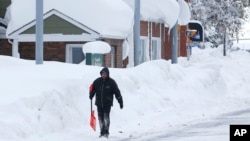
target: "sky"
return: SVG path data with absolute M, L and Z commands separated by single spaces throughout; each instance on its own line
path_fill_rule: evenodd
M 110 76 L 115 79 L 119 87 L 124 100 L 124 109 L 120 109 L 117 101 L 115 100 L 111 112 L 110 140 L 116 141 L 127 140 L 156 140 L 163 136 L 170 137 L 170 141 L 187 141 L 191 138 L 180 138 L 176 135 L 188 134 L 192 139 L 197 138 L 204 139 L 209 138 L 215 141 L 228 140 L 228 130 L 230 122 L 221 128 L 212 130 L 207 136 L 196 134 L 196 130 L 192 125 L 209 122 L 208 127 L 218 122 L 213 122 L 213 118 L 229 113 L 249 108 L 250 104 L 250 85 L 249 62 L 250 58 L 250 54 L 244 50 L 232 51 L 228 50 L 227 56 L 223 56 L 222 46 L 218 48 L 193 49 L 189 62 L 186 57 L 178 58 L 178 64 L 171 64 L 171 61 L 161 60 L 146 62 L 138 66 L 129 68 L 110 68 Z M 89 125 L 90 115 L 90 101 L 88 97 L 88 87 L 99 75 L 101 67 L 84 65 L 85 64 L 70 64 L 50 61 L 46 61 L 41 65 L 36 65 L 35 61 L 19 59 L 7 56 L 0 56 L 0 87 L 1 91 L 0 108 L 0 137 L 1 141 L 51 141 L 59 140 L 64 141 L 85 141 L 104 140 L 98 138 L 99 134 L 99 125 L 96 132 L 91 129 Z M 220 130 L 220 134 L 211 134 Z M 94 105 L 95 114 L 97 117 L 96 108 Z M 187 133 L 184 131 L 194 131 L 195 132 Z M 246 123 L 250 122 L 247 118 Z

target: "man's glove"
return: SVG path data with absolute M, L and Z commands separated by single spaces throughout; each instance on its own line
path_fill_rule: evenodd
M 93 97 L 90 95 L 89 98 L 91 101 Z
M 120 109 L 123 109 L 123 99 L 124 98 L 120 97 L 119 96 L 118 101 L 120 105 Z

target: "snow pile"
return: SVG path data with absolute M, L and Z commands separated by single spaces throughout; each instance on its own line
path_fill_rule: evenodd
M 111 48 L 109 44 L 105 42 L 101 41 L 92 41 L 94 42 L 89 42 L 84 44 L 82 48 L 83 53 L 97 53 L 102 54 L 109 53 L 111 50 Z
M 179 17 L 180 9 L 179 3 L 175 0 L 159 0 L 155 1 L 149 0 L 141 0 L 140 3 L 141 20 L 159 22 L 163 22 L 171 28 L 173 27 Z M 134 0 L 122 0 L 125 1 L 127 3 L 134 9 Z
M 180 8 L 180 14 L 178 20 L 178 24 L 181 25 L 186 25 L 190 22 L 191 18 L 191 11 L 186 1 L 182 0 L 177 1 L 179 2 Z
M 245 12 L 246 12 L 245 16 L 246 18 L 244 22 L 243 26 L 239 33 L 239 37 L 237 37 L 241 40 L 235 41 L 234 41 L 233 45 L 233 49 L 237 49 L 250 50 L 249 42 L 250 40 L 250 9 L 248 6 L 246 9 L 245 7 Z
M 110 68 L 110 74 L 117 82 L 124 98 L 124 109 L 120 110 L 117 102 L 115 101 L 111 113 L 110 140 L 120 140 L 128 138 L 136 140 L 138 137 L 175 129 L 191 121 L 209 118 L 209 117 L 235 110 L 249 107 L 250 103 L 249 99 L 250 87 L 250 74 L 246 73 L 250 68 L 248 61 L 250 58 L 250 53 L 243 51 L 238 51 L 230 52 L 224 57 L 222 52 L 222 48 L 210 49 L 208 48 L 204 50 L 194 49 L 193 54 L 189 61 L 185 58 L 179 58 L 179 63 L 174 65 L 169 62 L 171 61 L 159 60 L 147 62 L 133 68 L 119 69 Z M 88 89 L 89 85 L 95 78 L 99 77 L 99 71 L 103 68 L 94 66 L 79 65 L 45 61 L 43 65 L 35 65 L 35 61 L 23 60 L 5 56 L 0 56 L 0 87 L 1 91 L 0 108 L 0 135 L 1 141 L 53 141 L 57 140 L 66 141 L 79 141 L 84 140 L 88 141 L 95 140 L 99 133 L 92 130 L 89 125 L 90 111 L 90 101 L 88 97 Z

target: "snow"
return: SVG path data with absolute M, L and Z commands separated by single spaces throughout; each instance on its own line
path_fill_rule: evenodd
M 0 23 L 5 24 L 3 25 L 7 25 L 6 21 L 4 19 L 0 18 Z
M 70 0 L 72 1 L 64 0 L 44 0 L 44 13 L 45 13 L 52 9 L 55 9 L 61 12 L 93 30 L 97 31 L 99 33 L 103 36 L 121 38 L 125 38 L 129 32 L 131 32 L 133 21 L 133 12 L 131 8 L 127 4 L 120 0 Z M 32 0 L 12 0 L 12 2 L 10 10 L 10 14 L 11 18 L 7 31 L 7 35 L 20 28 L 35 19 L 35 15 L 36 11 L 35 12 L 36 1 Z M 24 5 L 25 3 L 25 8 L 20 5 Z
M 45 13 L 52 9 L 55 9 L 76 20 L 101 34 L 101 36 L 108 37 L 125 38 L 132 31 L 133 27 L 133 16 L 134 0 L 74 0 L 70 1 L 66 0 L 44 0 L 44 13 Z M 141 0 L 141 19 L 149 21 L 164 22 L 168 27 L 172 28 L 178 19 L 180 24 L 186 24 L 190 19 L 190 13 L 189 8 L 187 4 L 184 0 L 180 0 L 179 3 L 175 0 L 159 0 L 157 2 L 150 0 Z M 7 35 L 8 35 L 35 19 L 35 12 L 36 1 L 32 0 L 12 0 L 12 3 L 6 14 L 6 18 L 9 24 L 7 31 Z M 30 4 L 25 4 L 25 8 L 21 7 L 25 2 Z
M 111 48 L 109 44 L 105 42 L 101 41 L 92 41 L 94 42 L 89 42 L 83 45 L 82 49 L 84 54 L 89 53 L 94 53 L 105 54 L 110 52 L 111 50 Z
M 0 26 L 0 39 L 3 35 L 5 37 L 6 28 L 2 26 Z M 0 18 L 0 23 L 4 25 L 6 25 L 6 21 L 4 19 Z
M 218 120 L 220 115 L 244 109 L 249 108 L 250 104 L 250 85 L 250 73 L 246 73 L 250 71 L 250 53 L 241 50 L 229 52 L 224 57 L 222 47 L 213 49 L 209 48 L 201 50 L 197 48 L 193 49 L 192 55 L 189 61 L 185 58 L 178 58 L 178 64 L 171 64 L 171 61 L 160 60 L 150 61 L 142 64 L 136 67 L 128 68 L 110 68 L 110 76 L 115 79 L 120 89 L 124 99 L 124 109 L 120 110 L 116 99 L 111 112 L 110 140 L 116 141 L 125 140 L 159 140 L 164 137 L 170 137 L 171 141 L 205 140 L 205 139 L 217 141 L 228 140 L 229 124 L 234 122 L 227 118 L 224 126 L 217 127 L 212 125 L 219 124 Z M 35 65 L 35 61 L 18 59 L 6 56 L 0 56 L 0 88 L 1 92 L 0 107 L 0 135 L 1 141 L 53 141 L 57 140 L 64 141 L 80 141 L 84 140 L 89 141 L 98 140 L 99 130 L 99 125 L 96 133 L 89 127 L 90 111 L 90 101 L 88 97 L 88 87 L 99 75 L 99 71 L 103 68 L 95 66 L 69 64 L 50 61 L 44 61 L 44 65 Z M 240 122 L 247 124 L 249 120 L 246 119 Z M 197 133 L 200 132 L 206 133 L 206 136 Z M 213 127 L 209 133 L 208 127 Z M 93 110 L 97 111 L 95 105 Z M 215 116 L 217 120 L 213 120 Z M 203 124 L 204 128 L 200 128 Z
M 233 48 L 239 48 L 245 50 L 250 50 L 249 42 L 250 40 L 250 16 L 249 18 L 250 12 L 250 8 L 248 7 L 244 10 L 246 11 L 246 15 L 248 15 L 245 22 L 244 23 L 242 29 L 240 31 L 239 35 L 239 39 L 244 39 L 242 40 L 237 41 L 239 42 L 235 41 L 234 40 Z
M 191 18 L 191 14 L 190 9 L 187 3 L 188 2 L 186 2 L 183 0 L 179 0 L 178 3 L 179 1 L 180 8 L 180 12 L 178 20 L 178 24 L 181 25 L 186 25 L 190 22 Z
M 146 62 L 136 67 L 126 68 L 110 68 L 110 76 L 115 79 L 120 89 L 124 99 L 124 109 L 119 109 L 119 104 L 115 101 L 111 112 L 110 141 L 132 140 L 136 141 L 157 140 L 186 141 L 201 140 L 206 141 L 211 140 L 216 141 L 229 140 L 229 124 L 247 124 L 250 122 L 249 118 L 250 94 L 250 73 L 248 73 L 250 69 L 250 53 L 243 50 L 228 51 L 227 56 L 223 56 L 223 47 L 217 48 L 209 48 L 203 49 L 193 48 L 191 58 L 187 62 L 187 58 L 178 58 L 178 64 L 171 64 L 171 61 L 161 60 L 157 60 Z M 77 65 L 50 61 L 44 61 L 44 65 L 35 65 L 35 61 L 19 59 L 7 56 L 0 56 L 0 88 L 1 92 L 0 107 L 0 141 L 83 141 L 106 140 L 104 139 L 98 139 L 99 127 L 95 133 L 89 126 L 90 112 L 90 101 L 88 97 L 88 90 L 89 86 L 99 75 L 101 67 L 84 65 L 83 63 Z M 250 41 L 245 41 L 245 47 L 250 47 Z M 101 42 L 93 42 L 93 49 Z M 123 46 L 128 46 L 126 42 Z M 127 51 L 124 56 L 129 52 Z
M 6 28 L 5 28 L 1 26 L 0 27 L 0 33 L 5 33 Z
M 149 0 L 141 0 L 140 3 L 141 16 L 141 20 L 159 22 L 164 22 L 168 27 L 172 28 L 176 22 L 179 16 L 180 11 L 180 7 L 177 1 L 175 0 L 159 0 L 155 1 Z M 134 0 L 122 0 L 132 7 L 133 10 L 134 8 Z

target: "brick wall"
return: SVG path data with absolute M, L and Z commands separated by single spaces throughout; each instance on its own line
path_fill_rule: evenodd
M 167 27 L 165 27 L 165 38 L 164 45 L 164 49 L 162 53 L 163 53 L 162 56 L 162 58 L 167 60 L 170 59 L 171 59 L 171 48 L 172 44 L 171 46 L 172 42 L 172 38 L 170 33 L 169 32 L 169 28 Z
M 66 44 L 83 44 L 86 42 L 44 42 L 44 61 L 54 61 L 65 62 L 66 50 Z M 113 47 L 115 48 L 115 67 L 119 68 L 126 67 L 127 62 L 125 61 L 124 63 L 126 64 L 123 64 L 122 55 L 122 45 L 124 40 L 112 39 L 103 39 L 104 41 L 108 43 Z M 18 52 L 20 53 L 20 58 L 25 59 L 31 60 L 35 60 L 35 43 L 33 42 L 20 42 L 19 44 L 19 48 Z M 0 40 L 0 44 L 1 46 L 0 51 L 0 55 L 7 55 L 11 56 L 12 54 L 12 45 L 8 43 L 8 40 Z M 109 67 L 111 66 L 111 55 L 110 53 L 104 55 L 104 66 Z
M 19 50 L 18 50 L 20 54 L 20 58 L 24 59 L 35 60 L 35 43 L 31 42 L 26 42 L 28 43 L 24 42 L 20 42 L 22 43 L 19 43 Z
M 65 46 L 66 46 L 64 42 L 44 42 L 44 60 L 47 61 L 54 61 L 65 62 Z M 20 58 L 32 60 L 35 60 L 35 43 L 33 42 L 23 42 L 19 43 L 19 48 Z
M 12 46 L 8 41 L 8 39 L 0 39 L 0 55 L 3 55 L 12 56 Z
M 161 29 L 161 25 L 163 24 L 159 23 L 154 23 L 153 21 L 152 26 L 152 36 L 155 37 L 160 37 L 161 31 L 160 32 Z
M 139 30 L 141 31 L 140 35 L 143 36 L 147 36 L 149 38 L 149 42 L 148 43 L 150 47 L 151 45 L 151 36 L 154 37 L 159 37 L 157 38 L 161 37 L 161 42 L 162 58 L 164 58 L 164 53 L 162 52 L 165 52 L 164 43 L 165 45 L 165 35 L 166 37 L 165 31 L 165 27 L 164 23 L 160 23 L 144 21 L 141 21 L 140 24 L 141 29 Z M 149 48 L 149 56 L 151 56 L 151 51 L 150 49 L 152 48 Z
M 148 22 L 146 21 L 141 21 L 140 24 L 140 35 L 143 36 L 148 36 Z
M 186 47 L 186 39 L 187 39 L 185 34 L 187 29 L 187 26 L 179 26 L 178 35 L 179 35 L 178 38 L 178 44 L 179 48 L 178 52 L 178 56 L 186 57 L 187 56 Z M 168 31 L 169 32 L 168 30 L 170 29 L 166 28 L 165 29 L 165 37 L 164 46 L 162 52 L 162 58 L 167 60 L 171 59 L 172 38 L 171 33 L 169 35 Z
M 186 35 L 187 26 L 179 26 L 179 56 L 184 57 L 186 57 L 187 56 L 186 43 L 187 38 Z
M 122 58 L 123 52 L 122 48 L 123 42 L 125 40 L 117 39 L 107 39 L 103 38 L 105 39 L 101 39 L 106 42 L 111 46 L 114 47 L 115 51 L 115 59 L 114 64 L 115 62 L 114 67 L 117 68 L 123 68 L 124 66 Z M 111 55 L 110 53 L 105 55 L 104 56 L 104 66 L 109 67 L 111 67 Z
M 57 61 L 61 62 L 65 62 L 65 58 L 66 50 L 65 48 L 66 46 L 65 42 L 45 42 L 44 45 L 44 60 Z

